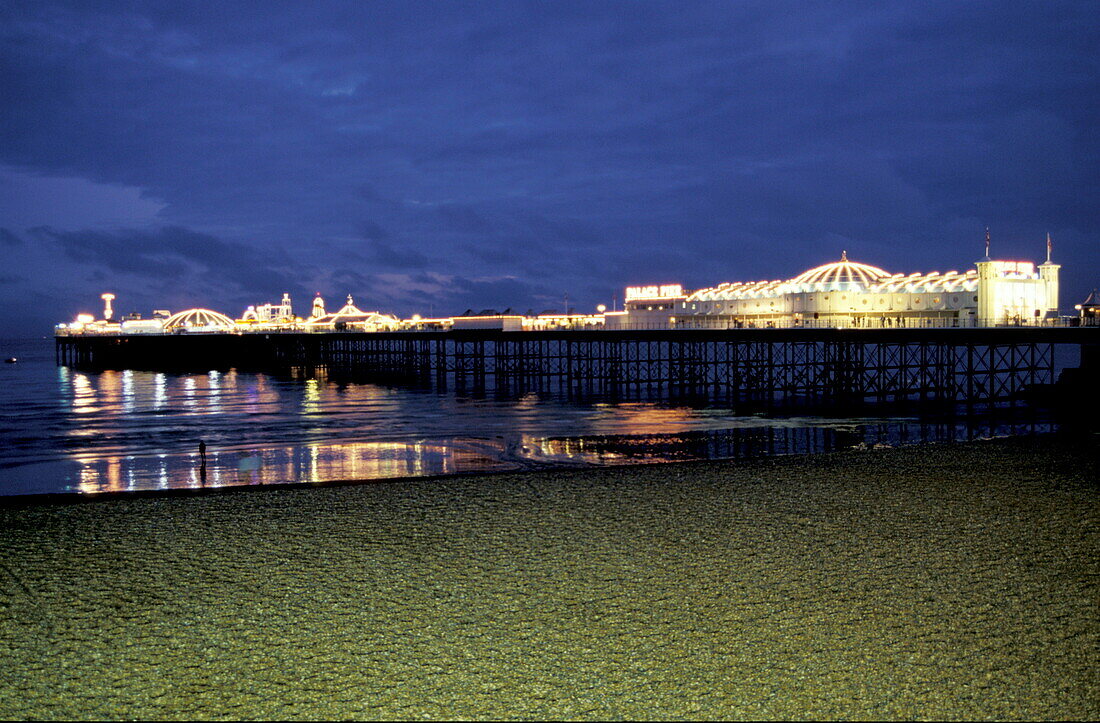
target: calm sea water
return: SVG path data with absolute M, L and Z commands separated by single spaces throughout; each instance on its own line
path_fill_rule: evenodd
M 339 384 L 317 379 L 292 381 L 261 374 L 229 372 L 179 375 L 134 371 L 87 372 L 55 366 L 52 338 L 29 340 L 0 340 L 0 357 L 18 357 L 18 363 L 0 365 L 0 495 L 152 490 L 168 488 L 395 478 L 568 465 L 600 465 L 815 452 L 877 444 L 902 444 L 1050 431 L 1051 425 L 1029 421 L 1009 423 L 927 423 L 912 419 L 747 418 L 724 408 L 699 408 L 638 402 L 580 404 L 533 395 L 510 399 L 481 398 L 363 384 Z M 199 455 L 199 440 L 207 445 L 205 466 Z

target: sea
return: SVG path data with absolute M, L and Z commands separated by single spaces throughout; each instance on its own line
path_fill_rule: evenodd
M 87 495 L 250 485 L 313 484 L 444 476 L 563 467 L 666 463 L 683 460 L 738 459 L 1052 432 L 1056 425 L 1039 417 L 922 419 L 914 417 L 747 416 L 727 407 L 654 402 L 579 401 L 538 394 L 505 397 L 465 394 L 230 371 L 178 374 L 131 370 L 90 372 L 56 365 L 52 337 L 0 340 L 0 358 L 18 361 L 0 364 L 0 496 L 47 494 Z

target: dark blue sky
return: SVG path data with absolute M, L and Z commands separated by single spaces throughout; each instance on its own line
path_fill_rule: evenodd
M 1063 307 L 1070 307 L 1100 282 L 1100 13 L 1095 2 L 974 2 L 469 3 L 221 2 L 179 8 L 177 3 L 47 2 L 5 2 L 0 18 L 0 334 L 46 333 L 50 324 L 99 307 L 98 293 L 113 291 L 120 311 L 209 306 L 234 314 L 289 290 L 303 312 L 315 290 L 335 302 L 351 291 L 361 307 L 398 313 L 459 312 L 468 307 L 560 308 L 565 294 L 582 310 L 607 302 L 628 283 L 678 282 L 694 287 L 725 281 L 787 278 L 841 254 L 897 272 L 967 269 L 982 253 L 984 226 L 992 227 L 994 256 L 1041 261 L 1048 230 L 1063 268 Z

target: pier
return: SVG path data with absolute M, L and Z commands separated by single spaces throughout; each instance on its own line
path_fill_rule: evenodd
M 786 407 L 856 407 L 865 405 L 982 406 L 1025 403 L 1037 391 L 1055 384 L 1055 348 L 1060 345 L 1079 345 L 1082 371 L 1100 366 L 1100 328 L 1024 328 L 960 329 L 786 329 L 510 332 L 498 330 L 241 334 L 186 334 L 151 336 L 57 336 L 57 364 L 93 369 L 133 369 L 190 372 L 233 368 L 302 377 L 323 375 L 329 378 L 481 394 L 553 393 L 575 398 L 641 399 L 704 399 L 765 410 Z

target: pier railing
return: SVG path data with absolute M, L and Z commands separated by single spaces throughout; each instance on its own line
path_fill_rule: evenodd
M 612 327 L 601 324 L 554 324 L 523 328 L 522 332 L 535 333 L 554 331 L 586 332 L 767 329 L 968 329 L 991 328 L 1075 328 L 1083 326 L 1100 326 L 1100 318 L 1070 316 L 1042 319 L 1022 319 L 1007 321 L 983 322 L 973 319 L 948 318 L 933 316 L 898 316 L 854 319 L 801 319 L 749 320 L 678 317 L 666 322 L 629 321 Z M 80 328 L 60 326 L 53 331 L 56 337 L 89 336 L 145 336 L 219 334 L 265 335 L 276 334 L 325 334 L 353 332 L 368 333 L 438 333 L 444 331 L 477 331 L 475 329 L 411 326 L 387 330 L 348 328 L 337 329 L 297 324 L 242 326 L 232 330 L 217 330 L 178 328 L 159 331 L 124 332 L 115 325 L 104 327 L 94 323 Z

